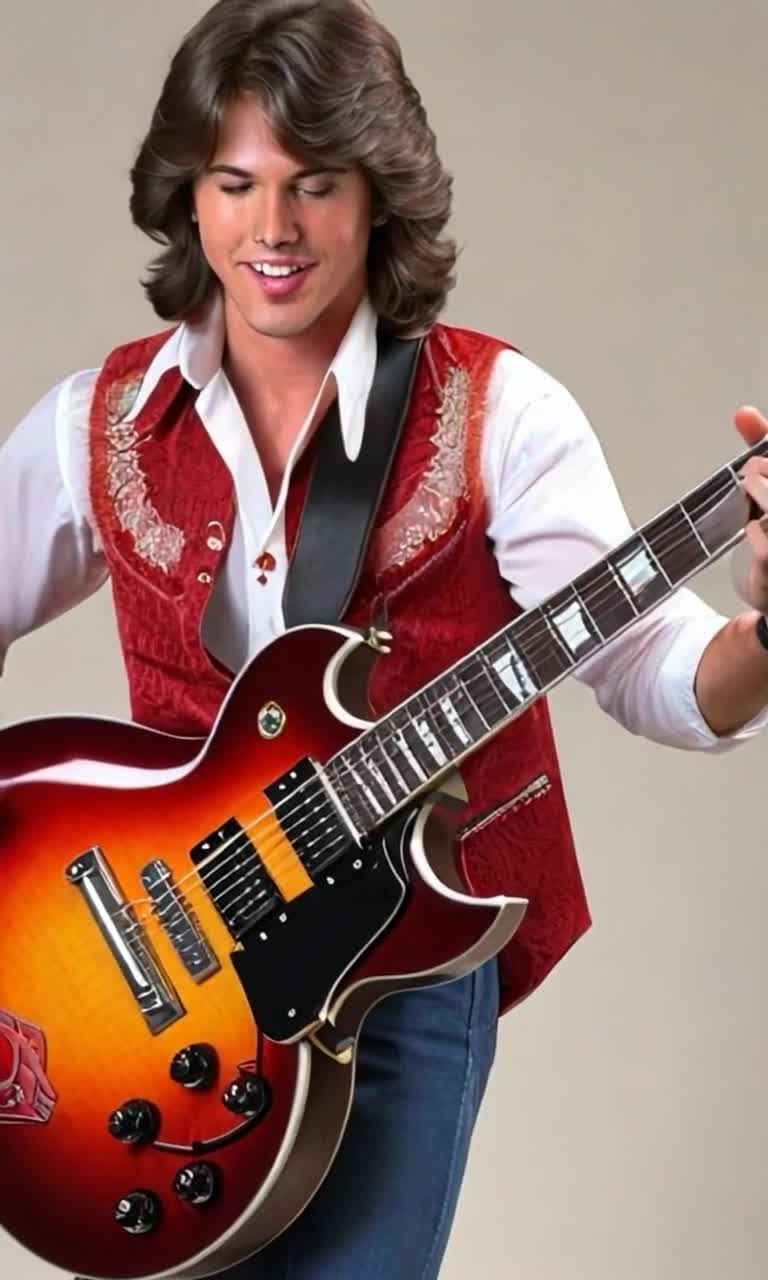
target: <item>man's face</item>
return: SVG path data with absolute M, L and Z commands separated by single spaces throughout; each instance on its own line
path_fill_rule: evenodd
M 366 177 L 356 170 L 307 172 L 305 166 L 280 148 L 256 99 L 243 97 L 229 106 L 223 121 L 216 152 L 206 173 L 195 184 L 195 204 L 203 252 L 224 289 L 227 311 L 234 309 L 251 330 L 269 337 L 288 338 L 306 334 L 320 324 L 344 331 L 367 288 L 366 262 L 371 225 L 371 197 Z

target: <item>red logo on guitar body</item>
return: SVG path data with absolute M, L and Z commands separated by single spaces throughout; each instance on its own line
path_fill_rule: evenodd
M 46 1073 L 47 1059 L 47 1048 L 45 1036 L 40 1029 L 0 1009 L 0 1124 L 46 1123 L 50 1120 L 57 1098 Z

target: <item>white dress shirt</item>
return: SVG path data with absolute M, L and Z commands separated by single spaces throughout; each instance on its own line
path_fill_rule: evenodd
M 560 383 L 521 354 L 505 350 L 497 359 L 492 375 L 483 430 L 481 466 L 489 513 L 488 530 L 501 574 L 523 609 L 538 604 L 625 539 L 632 530 L 596 436 L 576 402 Z M 29 413 L 0 450 L 0 671 L 9 644 L 92 594 L 109 576 L 89 502 L 88 415 L 98 369 L 77 372 L 49 392 Z M 287 565 L 284 512 L 290 474 L 314 415 L 313 407 L 294 446 L 277 500 L 273 506 L 260 459 L 237 399 L 223 369 L 224 311 L 218 299 L 203 324 L 179 326 L 151 364 L 129 418 L 135 419 L 166 368 L 178 366 L 184 378 L 199 391 L 196 406 L 201 421 L 232 475 L 238 505 L 233 538 L 204 618 L 203 639 L 214 656 L 235 672 L 284 628 L 281 605 Z M 768 720 L 766 712 L 730 738 L 716 738 L 702 717 L 694 693 L 694 676 L 704 648 L 726 620 L 688 590 L 683 588 L 578 669 L 575 676 L 591 686 L 601 707 L 631 731 L 676 747 L 723 750 L 754 735 Z M 376 356 L 376 317 L 367 299 L 360 306 L 325 378 L 335 377 L 344 445 L 350 458 L 359 452 Z M 254 562 L 267 549 L 277 562 L 265 584 Z

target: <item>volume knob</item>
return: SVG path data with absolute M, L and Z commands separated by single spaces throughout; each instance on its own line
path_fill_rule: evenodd
M 244 1072 L 227 1087 L 222 1099 L 226 1108 L 237 1115 L 260 1118 L 268 1109 L 271 1103 L 271 1089 L 264 1077 L 248 1072 Z
M 114 1210 L 114 1221 L 130 1234 L 143 1235 L 153 1231 L 160 1223 L 162 1210 L 159 1198 L 152 1192 L 140 1189 L 131 1192 L 120 1200 Z
M 172 1060 L 170 1071 L 171 1079 L 189 1089 L 202 1090 L 211 1086 L 215 1080 L 218 1072 L 218 1057 L 214 1048 L 206 1044 L 193 1044 L 181 1050 Z
M 142 1099 L 134 1099 L 125 1103 L 111 1114 L 108 1124 L 108 1130 L 114 1138 L 127 1144 L 149 1143 L 154 1139 L 160 1127 L 160 1116 L 158 1110 L 152 1103 Z
M 184 1167 L 177 1174 L 174 1180 L 174 1190 L 179 1199 L 194 1206 L 201 1206 L 210 1203 L 217 1193 L 219 1184 L 219 1171 L 217 1167 L 207 1162 L 198 1162 Z

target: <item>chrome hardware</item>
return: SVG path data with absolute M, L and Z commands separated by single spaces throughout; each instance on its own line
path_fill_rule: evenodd
M 391 633 L 378 629 L 374 626 L 370 626 L 365 633 L 364 639 L 367 645 L 379 653 L 387 654 L 391 652 L 391 644 L 393 637 Z
M 171 870 L 164 861 L 157 859 L 143 869 L 141 879 L 153 903 L 156 916 L 190 976 L 197 982 L 201 982 L 220 969 L 218 959 L 207 941 L 196 917 L 175 882 Z
M 142 925 L 114 879 L 101 849 L 94 847 L 83 854 L 66 869 L 66 877 L 70 883 L 80 889 L 99 929 L 125 979 L 147 1025 L 153 1034 L 159 1033 L 185 1013 L 185 1009 L 171 985 L 162 972 Z

